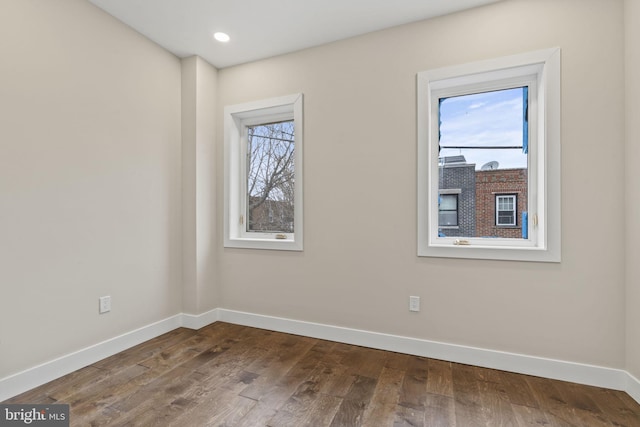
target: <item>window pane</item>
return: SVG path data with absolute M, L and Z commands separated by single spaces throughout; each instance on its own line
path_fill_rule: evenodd
M 457 208 L 457 196 L 455 195 L 441 195 L 440 198 L 440 210 L 456 210 Z
M 247 231 L 262 232 L 293 233 L 294 228 L 294 190 L 295 174 L 294 155 L 295 141 L 293 120 L 247 127 L 248 156 L 247 163 Z
M 439 102 L 440 127 L 438 183 L 440 190 L 459 189 L 457 219 L 459 230 L 455 236 L 466 237 L 487 237 L 520 238 L 527 233 L 520 230 L 508 230 L 496 226 L 505 224 L 517 226 L 516 217 L 527 211 L 528 185 L 528 86 L 442 98 Z M 496 198 L 496 193 L 511 193 L 515 195 Z M 449 229 L 442 234 L 453 236 Z
M 513 225 L 514 223 L 514 219 L 513 212 L 504 211 L 500 211 L 498 214 L 498 224 L 501 225 Z
M 457 216 L 458 218 L 457 211 L 441 211 L 439 215 L 439 225 L 442 226 L 456 226 L 458 225 Z
M 513 196 L 498 196 L 498 209 L 501 210 L 513 210 L 513 204 L 514 206 L 513 200 Z

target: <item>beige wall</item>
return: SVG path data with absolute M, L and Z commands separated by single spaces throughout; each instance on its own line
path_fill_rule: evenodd
M 492 349 L 620 368 L 625 367 L 624 211 L 611 206 L 624 206 L 624 96 L 623 3 L 606 0 L 514 0 L 347 40 L 275 58 L 219 71 L 218 121 L 225 105 L 299 92 L 305 94 L 305 250 L 301 253 L 222 249 L 218 259 L 221 306 L 225 308 Z M 416 73 L 422 70 L 556 46 L 562 47 L 562 120 L 563 262 L 556 264 L 417 258 L 416 251 Z M 418 314 L 408 312 L 408 295 L 422 296 L 422 311 Z M 222 157 L 218 157 L 218 191 L 222 194 Z M 218 129 L 218 147 L 223 143 L 222 129 Z
M 46 1 L 38 0 L 2 0 L 0 7 L 0 262 L 0 378 L 181 312 L 180 123 L 180 60 L 83 0 Z M 98 296 L 112 296 L 112 313 L 98 316 Z
M 183 312 L 191 314 L 200 314 L 217 307 L 215 275 L 215 254 L 216 250 L 215 239 L 216 204 L 215 197 L 215 117 L 217 82 L 217 70 L 199 57 L 193 56 L 181 60 L 182 66 L 182 214 L 183 218 L 182 249 L 183 274 L 182 278 Z
M 625 19 L 626 63 L 626 142 L 627 146 L 626 159 L 626 185 L 627 217 L 626 226 L 627 246 L 626 244 L 627 275 L 626 279 L 627 289 L 626 309 L 627 315 L 626 326 L 627 334 L 626 339 L 627 351 L 626 355 L 628 372 L 640 379 L 640 265 L 638 261 L 640 257 L 640 183 L 637 172 L 640 161 L 640 106 L 637 102 L 640 98 L 640 2 L 636 0 L 626 0 L 624 12 Z

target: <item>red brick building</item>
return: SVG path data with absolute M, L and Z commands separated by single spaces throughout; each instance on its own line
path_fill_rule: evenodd
M 293 205 L 293 201 L 277 201 L 268 199 L 258 205 L 249 212 L 249 224 L 248 231 L 272 232 L 287 233 L 292 233 L 294 220 L 293 215 L 294 210 Z M 255 198 L 250 198 L 253 204 L 259 199 Z
M 476 237 L 484 237 L 523 238 L 522 222 L 523 212 L 527 212 L 527 168 L 514 169 L 476 170 Z

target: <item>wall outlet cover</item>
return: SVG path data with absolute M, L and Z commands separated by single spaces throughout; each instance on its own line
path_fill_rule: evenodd
M 99 314 L 103 314 L 108 312 L 111 311 L 111 297 L 109 296 L 104 296 L 99 298 Z

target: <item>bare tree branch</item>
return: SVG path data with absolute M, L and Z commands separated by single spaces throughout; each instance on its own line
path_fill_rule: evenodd
M 249 127 L 248 138 L 247 180 L 249 229 L 267 229 L 288 232 L 293 230 L 293 205 L 295 170 L 294 160 L 295 148 L 293 121 Z

